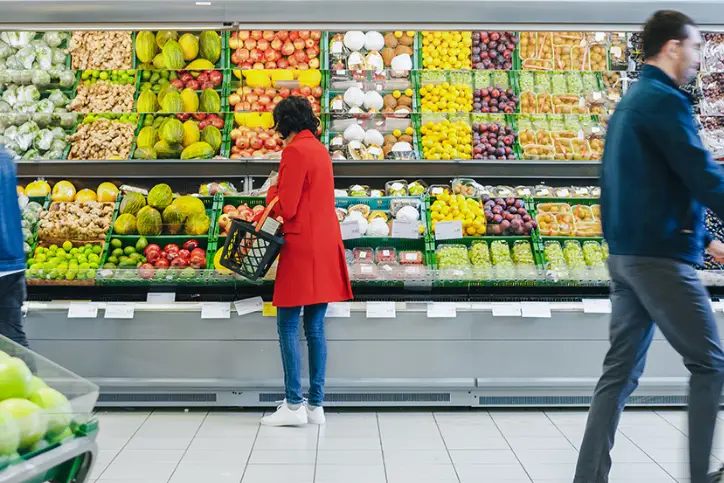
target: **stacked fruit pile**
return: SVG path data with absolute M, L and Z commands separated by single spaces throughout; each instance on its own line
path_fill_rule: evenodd
M 322 35 L 320 31 L 257 31 L 232 31 L 229 41 L 229 47 L 231 51 L 231 63 L 242 69 L 272 70 L 277 69 L 294 69 L 303 70 L 320 68 L 320 40 Z
M 422 32 L 422 68 L 427 69 L 458 70 L 472 68 L 472 52 L 473 36 L 472 32 L 442 31 L 437 31 L 433 32 Z
M 453 221 L 458 220 L 462 222 L 464 236 L 482 236 L 486 234 L 486 217 L 480 199 L 465 196 L 461 194 L 450 194 L 446 189 L 441 195 L 437 196 L 435 200 L 430 207 L 431 213 L 431 228 L 434 233 L 438 222 L 443 221 Z
M 518 109 L 519 100 L 515 93 L 508 73 L 501 71 L 496 71 L 492 74 L 486 71 L 475 71 L 473 78 L 474 88 L 473 95 L 473 112 L 490 113 L 503 113 L 510 114 L 515 113 Z
M 209 159 L 220 153 L 223 141 L 224 120 L 215 114 L 196 113 L 198 114 L 181 114 L 165 116 L 159 115 L 145 115 L 142 122 L 143 126 L 136 138 L 136 148 L 134 152 L 134 159 Z
M 473 159 L 497 159 L 501 160 L 506 159 L 516 159 L 516 155 L 514 150 L 517 143 L 517 134 L 511 125 L 496 123 L 486 123 L 480 124 L 476 123 L 472 125 L 473 137 Z
M 26 276 L 32 280 L 79 281 L 95 279 L 101 262 L 102 245 L 98 243 L 83 243 L 66 240 L 58 245 L 54 244 L 47 246 L 38 246 L 27 262 Z
M 234 115 L 235 125 L 231 132 L 230 136 L 232 143 L 230 159 L 280 157 L 283 146 L 283 141 L 277 132 L 273 129 L 274 121 L 271 113 L 238 113 Z
M 598 237 L 602 237 L 602 232 L 600 214 L 600 205 L 594 205 L 590 206 L 582 205 L 578 205 L 572 206 L 567 203 L 539 203 L 536 208 L 538 213 L 537 219 L 540 230 L 541 236 L 549 236 Z
M 564 160 L 579 159 L 583 160 L 600 159 L 603 151 L 603 128 L 589 116 L 561 115 L 552 115 L 546 116 L 532 115 L 532 116 L 518 116 L 518 126 L 520 130 L 520 141 L 524 155 L 530 159 L 557 159 Z
M 124 243 L 121 239 L 113 238 L 110 243 L 109 255 L 106 260 L 101 275 L 128 278 L 137 277 L 144 280 L 168 281 L 176 279 L 191 279 L 197 276 L 207 265 L 206 250 L 200 246 L 198 241 L 194 239 L 187 240 L 180 246 L 174 243 L 162 245 L 150 242 L 144 236 L 133 242 Z
M 142 64 L 138 67 L 143 70 L 204 70 L 213 69 L 220 60 L 222 51 L 222 39 L 218 32 L 212 31 L 205 31 L 198 33 L 192 32 L 184 33 L 180 36 L 178 31 L 159 31 L 155 33 L 148 31 L 142 31 L 137 33 L 135 41 L 135 50 L 137 59 Z
M 68 399 L 60 392 L 52 388 L 40 377 L 34 376 L 24 361 L 0 350 L 0 437 L 0 456 L 3 465 L 20 459 L 18 454 L 30 454 L 56 444 L 73 438 L 74 409 Z
M 472 58 L 473 68 L 477 70 L 511 70 L 513 67 L 513 55 L 518 42 L 518 38 L 515 32 L 493 32 L 481 31 L 472 33 Z
M 172 235 L 184 234 L 195 236 L 207 235 L 212 223 L 202 200 L 193 196 L 182 196 L 175 199 L 171 188 L 165 184 L 160 184 L 153 187 L 148 193 L 147 197 L 140 193 L 132 191 L 125 194 L 120 204 L 119 215 L 113 224 L 113 233 L 119 235 L 129 235 L 156 236 L 163 234 Z

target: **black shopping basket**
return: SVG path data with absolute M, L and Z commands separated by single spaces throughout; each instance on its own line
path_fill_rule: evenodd
M 236 219 L 232 219 L 232 224 L 224 246 L 220 262 L 222 266 L 250 280 L 254 281 L 265 276 L 277 257 L 284 242 L 283 238 L 275 234 L 279 233 L 281 224 L 270 215 L 274 205 L 278 202 L 278 198 L 274 198 L 266 208 L 256 225 Z

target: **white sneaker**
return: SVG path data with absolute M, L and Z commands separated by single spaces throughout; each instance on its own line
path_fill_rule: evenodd
M 308 406 L 305 404 L 307 419 L 310 424 L 322 425 L 326 423 L 326 419 L 323 408 L 321 406 L 311 411 Z
M 273 414 L 263 417 L 261 421 L 261 425 L 278 427 L 285 426 L 300 426 L 308 424 L 307 410 L 303 404 L 297 410 L 291 410 L 285 399 Z

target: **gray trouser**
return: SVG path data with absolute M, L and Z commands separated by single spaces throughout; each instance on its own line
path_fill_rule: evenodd
M 606 483 L 611 466 L 610 454 L 620 416 L 627 399 L 636 388 L 644 369 L 647 351 L 653 338 L 655 323 L 672 346 L 683 358 L 684 364 L 691 374 L 689 386 L 689 411 L 688 424 L 691 483 L 706 483 L 715 426 L 724 376 L 724 359 L 714 315 L 711 308 L 709 295 L 699 280 L 695 268 L 675 260 L 643 257 L 611 256 L 609 260 L 612 309 L 610 332 L 611 346 L 604 360 L 603 374 L 596 387 L 579 456 L 574 483 Z

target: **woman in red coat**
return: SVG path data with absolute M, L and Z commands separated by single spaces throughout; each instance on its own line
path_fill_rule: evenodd
M 325 419 L 322 407 L 327 354 L 324 330 L 324 319 L 328 303 L 352 299 L 352 294 L 339 224 L 335 213 L 334 178 L 331 160 L 326 148 L 315 136 L 319 123 L 308 101 L 300 97 L 289 97 L 278 104 L 273 113 L 277 131 L 285 141 L 278 178 L 267 192 L 267 203 L 278 196 L 275 215 L 283 217 L 284 246 L 281 251 L 277 270 L 273 301 L 278 310 L 277 319 L 286 392 L 286 398 L 275 413 L 262 419 L 264 425 L 279 426 L 299 425 L 308 423 L 323 424 Z M 298 335 L 299 317 L 304 306 L 304 328 L 309 350 L 310 387 L 308 404 L 304 405 L 301 380 L 301 353 Z

